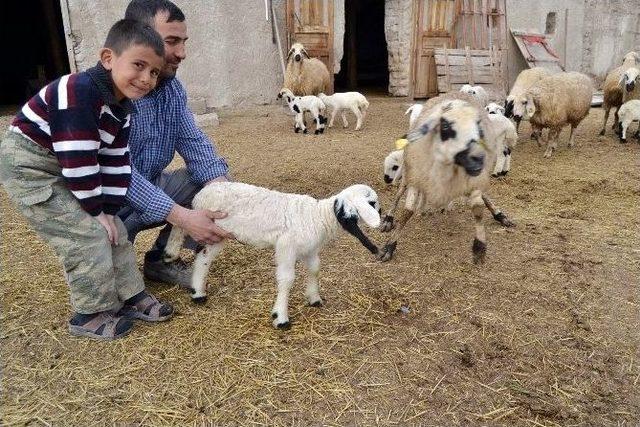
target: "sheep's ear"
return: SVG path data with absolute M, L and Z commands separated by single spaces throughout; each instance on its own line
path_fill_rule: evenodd
M 287 62 L 293 53 L 295 51 L 293 50 L 295 49 L 291 48 L 288 53 L 287 56 Z
M 618 83 L 620 87 L 624 87 L 624 86 L 626 83 L 627 76 L 624 72 L 620 78 L 619 83 Z
M 309 54 L 307 53 L 306 49 L 303 48 L 301 51 L 301 52 L 306 58 L 310 58 Z
M 426 135 L 430 133 L 435 131 L 440 118 L 440 114 L 434 114 L 429 117 L 423 122 L 408 132 L 406 138 L 409 143 L 413 143 L 417 141 Z

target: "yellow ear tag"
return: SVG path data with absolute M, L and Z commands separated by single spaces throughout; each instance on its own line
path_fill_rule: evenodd
M 400 138 L 395 141 L 395 148 L 396 150 L 400 150 L 404 149 L 407 144 L 408 144 L 408 140 L 404 138 Z

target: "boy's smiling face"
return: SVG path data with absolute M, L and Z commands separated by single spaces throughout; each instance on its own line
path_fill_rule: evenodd
M 114 86 L 114 93 L 118 101 L 127 98 L 135 100 L 143 97 L 149 93 L 156 85 L 162 69 L 164 65 L 164 59 L 156 54 L 153 48 L 139 44 L 132 44 L 118 55 L 112 49 L 104 48 L 100 51 L 101 62 L 105 69 L 110 70 Z

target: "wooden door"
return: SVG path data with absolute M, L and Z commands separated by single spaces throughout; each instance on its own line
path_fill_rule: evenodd
M 331 93 L 333 93 L 333 67 L 334 59 L 333 44 L 334 36 L 333 32 L 334 22 L 334 17 L 333 0 L 287 0 L 287 13 L 288 45 L 287 50 L 296 42 L 302 43 L 310 56 L 322 60 L 328 68 L 330 74 L 331 88 Z
M 456 0 L 417 0 L 418 8 L 416 15 L 417 21 L 415 28 L 414 53 L 413 92 L 413 98 L 426 98 L 438 95 L 437 74 L 434 52 L 435 48 L 451 47 L 451 30 L 455 12 Z

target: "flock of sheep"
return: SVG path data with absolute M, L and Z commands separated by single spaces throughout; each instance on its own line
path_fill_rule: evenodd
M 517 128 L 523 119 L 531 122 L 533 139 L 547 146 L 544 157 L 550 157 L 557 148 L 558 135 L 565 126 L 571 126 L 569 146 L 573 145 L 574 130 L 589 113 L 593 92 L 591 78 L 576 72 L 561 72 L 553 74 L 540 67 L 521 72 L 502 106 L 490 100 L 482 86 L 465 85 L 457 92 L 447 93 L 410 107 L 405 114 L 410 114 L 408 131 L 384 161 L 384 182 L 399 185 L 390 210 L 382 218 L 377 193 L 367 185 L 353 185 L 326 199 L 318 200 L 306 195 L 289 194 L 241 183 L 219 183 L 207 186 L 193 199 L 194 208 L 226 211 L 228 216 L 218 221 L 220 226 L 233 233 L 238 241 L 258 247 L 275 247 L 277 295 L 271 312 L 274 328 L 289 329 L 288 300 L 295 277 L 295 265 L 300 259 L 308 270 L 305 293 L 309 306 L 322 306 L 318 282 L 320 249 L 342 229 L 355 237 L 380 261 L 391 260 L 405 226 L 414 214 L 429 209 L 443 209 L 459 198 L 467 200 L 474 217 L 474 236 L 471 248 L 474 263 L 484 263 L 487 244 L 483 218 L 485 207 L 503 227 L 515 226 L 487 195 L 492 178 L 507 174 L 510 168 L 512 150 L 518 139 Z M 315 133 L 323 133 L 327 122 L 327 109 L 332 109 L 328 127 L 332 126 L 337 113 L 341 112 L 344 127 L 348 126 L 345 112 L 350 111 L 356 116 L 356 131 L 362 127 L 369 103 L 361 93 L 350 92 L 325 95 L 330 89 L 329 71 L 320 60 L 310 57 L 299 42 L 289 50 L 284 86 L 277 96 L 285 100 L 295 117 L 294 131 L 307 133 L 304 115 L 309 112 L 316 125 Z M 614 128 L 624 143 L 629 123 L 640 119 L 639 54 L 632 52 L 626 55 L 622 65 L 611 72 L 605 83 L 604 105 L 605 113 L 604 133 L 610 108 L 616 107 Z M 192 281 L 194 303 L 206 301 L 206 279 L 210 265 L 222 249 L 224 242 L 204 247 L 196 256 Z M 165 261 L 177 260 L 184 238 L 184 231 L 174 226 L 165 251 Z M 386 243 L 380 248 L 363 233 L 358 224 L 361 219 L 367 226 L 392 233 Z

